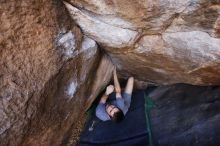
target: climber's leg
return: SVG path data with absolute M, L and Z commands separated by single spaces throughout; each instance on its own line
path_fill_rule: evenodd
M 132 94 L 134 82 L 134 78 L 133 77 L 129 77 L 129 78 L 126 85 L 125 90 L 124 92 L 128 94 Z
M 129 108 L 130 106 L 132 94 L 133 91 L 134 79 L 133 77 L 129 77 L 128 81 L 127 82 L 127 86 L 126 84 L 125 90 L 123 94 L 123 96 L 125 103 L 125 107 Z

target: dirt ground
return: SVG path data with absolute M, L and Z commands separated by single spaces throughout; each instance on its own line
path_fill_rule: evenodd
M 71 129 L 70 135 L 67 141 L 68 141 L 66 145 L 65 143 L 65 146 L 75 146 L 78 142 L 80 138 L 80 135 L 82 131 L 87 118 L 86 114 L 84 114 L 80 117 L 79 118 L 77 122 L 72 128 L 72 131 Z

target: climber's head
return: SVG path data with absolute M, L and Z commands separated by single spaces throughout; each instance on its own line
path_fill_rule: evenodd
M 119 122 L 123 120 L 124 119 L 124 115 L 121 109 L 117 107 L 116 106 L 111 104 L 107 104 L 106 109 L 106 110 L 112 121 L 117 122 Z

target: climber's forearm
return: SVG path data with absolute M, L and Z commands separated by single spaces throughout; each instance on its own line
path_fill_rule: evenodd
M 100 104 L 101 103 L 105 104 L 108 98 L 108 95 L 105 93 L 104 93 L 100 100 Z
M 121 93 L 121 89 L 118 79 L 116 71 L 116 70 L 115 68 L 113 74 L 114 80 L 115 92 L 117 93 Z

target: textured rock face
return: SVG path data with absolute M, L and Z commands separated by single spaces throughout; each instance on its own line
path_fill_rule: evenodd
M 46 146 L 53 145 L 53 146 L 61 144 L 66 132 L 73 126 L 80 115 L 84 114 L 86 100 L 91 93 L 92 80 L 101 57 L 98 47 L 95 41 L 87 37 L 83 36 L 79 28 L 74 25 L 65 8 L 62 2 L 58 1 L 45 1 L 37 2 L 33 0 L 24 0 L 20 1 L 2 1 L 0 7 L 0 33 L 0 91 L 0 145 L 4 146 L 8 145 L 13 146 L 37 145 Z
M 1 56 L 0 64 L 1 68 L 0 89 L 0 113 L 1 121 L 0 123 L 1 145 L 16 145 L 20 143 L 29 121 L 36 112 L 38 100 L 45 85 L 50 79 L 52 77 L 57 74 L 64 61 L 59 62 L 60 57 L 59 52 L 54 45 L 54 39 L 59 33 L 59 25 L 56 19 L 56 7 L 51 2 L 47 3 L 45 0 L 42 4 L 37 4 L 33 1 L 5 2 L 0 5 L 1 17 L 1 34 L 0 38 L 1 50 L 0 54 Z M 64 33 L 69 30 L 64 27 Z
M 70 13 L 72 15 L 74 20 L 79 23 L 81 27 L 87 35 L 88 35 L 95 39 L 99 42 L 103 43 L 109 46 L 116 47 L 116 48 L 128 46 L 134 43 L 135 39 L 138 37 L 138 33 L 135 31 L 118 27 L 116 26 L 119 25 L 130 25 L 127 22 L 122 19 L 118 18 L 110 18 L 110 24 L 107 24 L 109 23 L 104 21 L 106 20 L 109 21 L 109 18 L 104 16 L 105 17 L 102 16 L 100 17 L 87 12 L 88 11 L 81 10 L 74 7 L 68 3 L 64 2 Z
M 128 76 L 132 75 L 141 80 L 158 84 L 186 83 L 198 85 L 211 85 L 220 84 L 219 70 L 220 62 L 220 38 L 219 34 L 220 28 L 220 1 L 214 0 L 188 0 L 184 1 L 180 0 L 170 0 L 166 1 L 162 0 L 144 0 L 140 1 L 126 0 L 111 0 L 107 1 L 91 0 L 69 0 L 66 6 L 75 22 L 82 28 L 83 32 L 98 42 L 105 49 L 119 69 L 122 76 Z
M 99 94 L 101 90 L 102 91 L 106 89 L 105 88 L 108 84 L 111 79 L 113 70 L 114 68 L 114 66 L 108 56 L 104 55 L 101 60 L 97 69 L 96 74 L 96 75 L 93 80 L 94 80 L 92 87 L 91 94 L 87 100 L 86 103 L 86 109 L 88 109 L 91 105 L 92 103 Z

